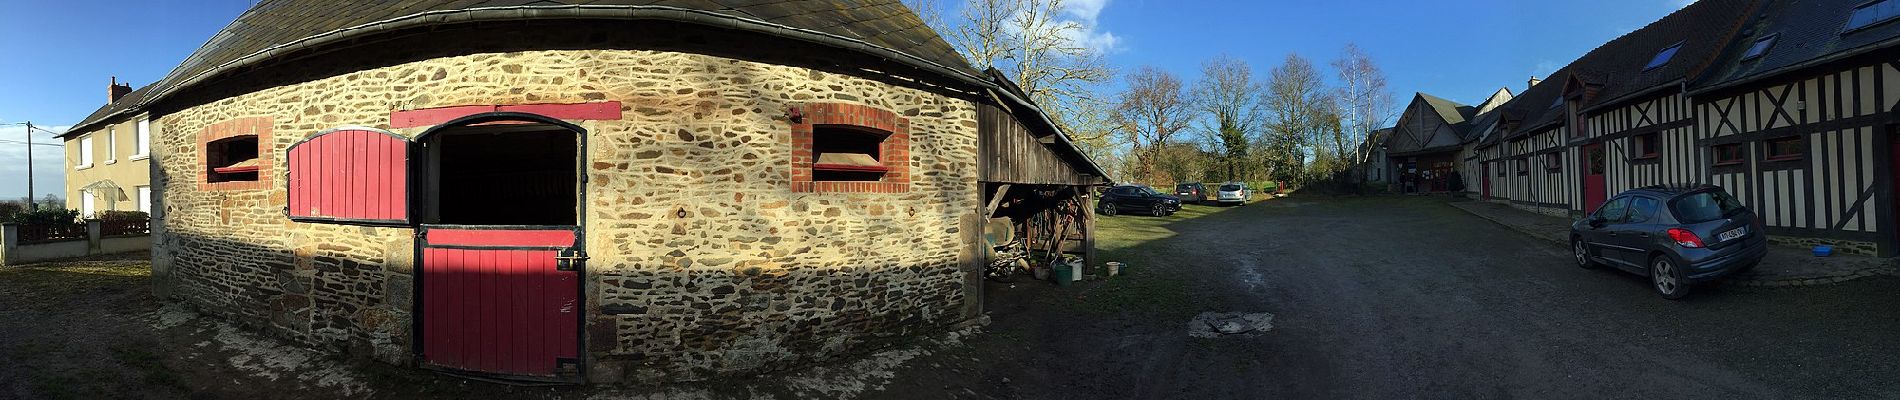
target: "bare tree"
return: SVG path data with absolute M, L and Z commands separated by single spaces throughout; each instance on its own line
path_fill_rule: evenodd
M 902 4 L 911 9 L 928 26 L 937 29 L 943 26 L 941 3 L 937 0 L 903 0 Z
M 1262 144 L 1269 173 L 1276 180 L 1291 180 L 1299 178 L 1303 173 L 1310 146 L 1323 132 L 1322 119 L 1330 99 L 1318 71 L 1312 63 L 1296 54 L 1289 54 L 1281 65 L 1271 70 L 1265 96 L 1266 134 Z
M 1259 131 L 1263 112 L 1263 86 L 1253 79 L 1251 67 L 1243 60 L 1224 55 L 1203 62 L 1201 78 L 1191 91 L 1197 107 L 1207 118 L 1202 120 L 1200 131 L 1217 154 L 1226 174 L 1225 180 L 1242 180 L 1248 154 L 1248 149 Z
M 1113 130 L 1104 111 L 1109 106 L 1099 100 L 1098 87 L 1115 76 L 1099 50 L 1081 41 L 1089 29 L 1077 21 L 1062 19 L 1066 0 L 963 0 L 960 10 L 961 20 L 939 22 L 937 30 L 948 34 L 951 43 L 978 69 L 996 68 L 1011 79 L 1066 132 L 1087 151 L 1097 154 L 1108 149 Z M 933 0 L 906 0 L 913 7 L 936 7 Z
M 1137 179 L 1153 179 L 1154 165 L 1161 161 L 1162 150 L 1176 134 L 1188 128 L 1192 119 L 1192 106 L 1187 98 L 1181 80 L 1168 72 L 1153 67 L 1143 66 L 1127 76 L 1127 88 L 1118 97 L 1111 119 L 1131 146 L 1135 156 L 1135 171 L 1131 171 Z
M 1353 146 L 1361 145 L 1374 130 L 1383 128 L 1392 119 L 1395 100 L 1387 85 L 1387 81 L 1382 71 L 1370 57 L 1355 44 L 1349 43 L 1340 58 L 1331 63 L 1337 73 L 1341 84 L 1335 95 L 1339 103 L 1339 114 L 1343 142 Z M 1347 155 L 1352 163 L 1364 163 L 1364 154 Z

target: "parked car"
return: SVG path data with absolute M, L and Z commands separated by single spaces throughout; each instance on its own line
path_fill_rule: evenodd
M 1203 183 L 1197 182 L 1191 183 L 1183 183 L 1176 185 L 1175 194 L 1178 198 L 1184 202 L 1197 204 L 1207 202 L 1208 189 Z
M 1143 212 L 1156 216 L 1165 216 L 1181 210 L 1181 199 L 1157 191 L 1150 187 L 1141 185 L 1123 185 L 1108 189 L 1100 198 L 1097 213 L 1113 216 L 1125 211 Z
M 1572 225 L 1570 235 L 1575 262 L 1585 268 L 1609 265 L 1650 278 L 1652 290 L 1670 300 L 1684 298 L 1693 286 L 1755 267 L 1767 253 L 1767 239 L 1757 215 L 1719 187 L 1710 185 L 1657 185 L 1623 192 L 1610 199 L 1592 214 Z
M 1217 202 L 1223 205 L 1230 204 L 1234 204 L 1239 205 L 1251 200 L 1251 191 L 1246 187 L 1244 183 L 1236 182 L 1228 182 L 1218 187 L 1217 198 Z

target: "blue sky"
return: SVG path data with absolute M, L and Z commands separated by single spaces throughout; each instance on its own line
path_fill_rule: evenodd
M 1090 26 L 1092 42 L 1109 50 L 1109 62 L 1123 71 L 1150 64 L 1193 80 L 1201 60 L 1223 53 L 1244 59 L 1263 73 L 1290 53 L 1298 53 L 1322 65 L 1336 57 L 1345 43 L 1357 43 L 1381 64 L 1400 103 L 1416 90 L 1474 104 L 1502 85 L 1521 92 L 1528 77 L 1545 75 L 1599 44 L 1640 27 L 1684 5 L 1686 0 L 1505 1 L 1325 0 L 1164 1 L 1158 0 L 1070 0 L 1070 17 Z M 139 1 L 62 0 L 14 2 L 0 23 L 0 124 L 28 121 L 58 129 L 76 122 L 106 102 L 106 83 L 113 76 L 140 86 L 158 79 L 251 4 L 249 0 Z M 11 142 L 24 139 L 21 127 L 0 125 L 0 200 L 25 195 L 24 146 Z M 36 148 L 36 183 L 41 194 L 62 187 L 63 152 L 57 147 Z M 36 141 L 53 141 L 47 133 L 36 133 Z

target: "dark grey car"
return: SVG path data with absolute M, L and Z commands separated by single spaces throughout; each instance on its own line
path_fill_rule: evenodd
M 1659 185 L 1630 190 L 1611 198 L 1592 214 L 1572 225 L 1570 235 L 1575 263 L 1585 268 L 1608 265 L 1651 278 L 1651 287 L 1666 299 L 1679 299 L 1687 295 L 1692 286 L 1752 268 L 1767 254 L 1767 240 L 1756 215 L 1719 187 L 1710 185 Z

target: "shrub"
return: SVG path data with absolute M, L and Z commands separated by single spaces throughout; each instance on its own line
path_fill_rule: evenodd
M 103 211 L 99 213 L 98 218 L 103 221 L 147 221 L 151 218 L 148 213 L 139 211 Z
M 8 221 L 24 225 L 49 225 L 70 224 L 78 221 L 79 214 L 78 210 L 49 208 L 17 213 Z
M 14 215 L 24 212 L 26 207 L 22 203 L 4 202 L 0 202 L 0 222 L 10 221 Z

